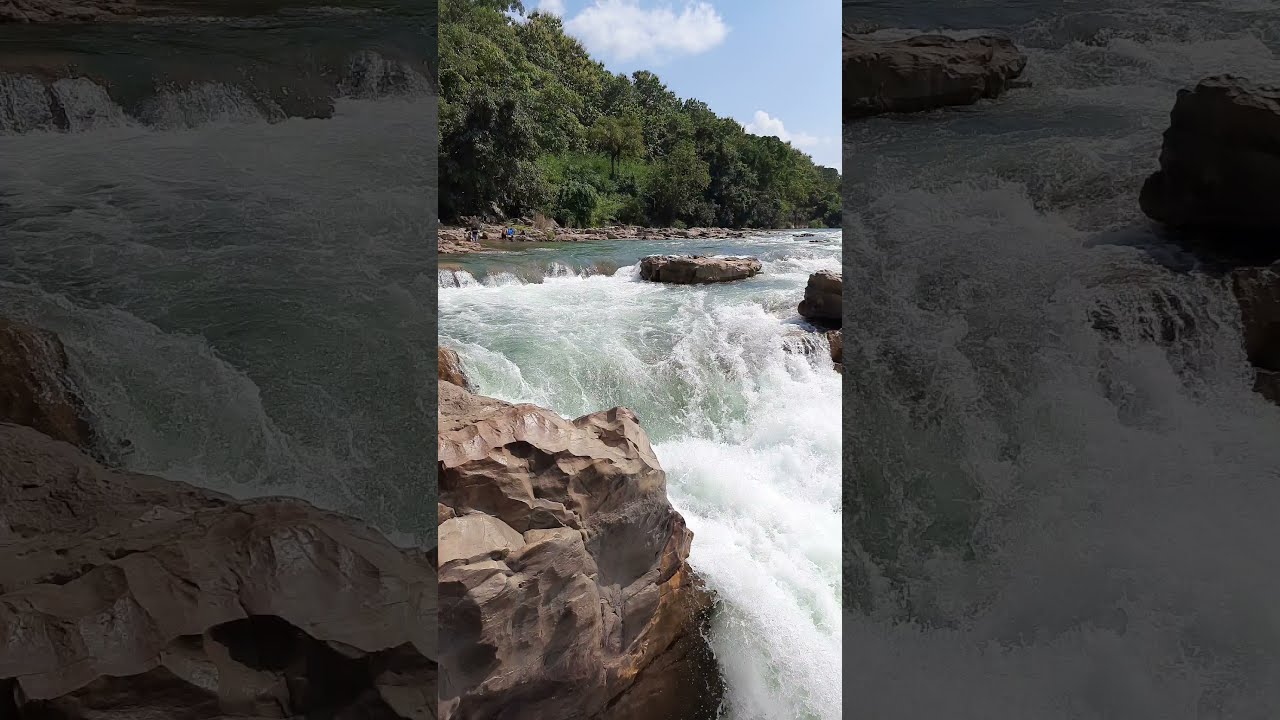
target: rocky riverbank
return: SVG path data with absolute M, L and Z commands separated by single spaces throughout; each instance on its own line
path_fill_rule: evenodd
M 288 497 L 242 501 L 182 483 L 106 467 L 90 456 L 84 408 L 74 394 L 65 352 L 55 335 L 4 320 L 0 360 L 0 638 L 0 716 L 8 718 L 245 718 L 356 717 L 419 720 L 436 716 L 436 574 L 430 553 L 398 548 L 359 521 Z
M 720 228 L 653 228 L 629 225 L 622 225 L 580 229 L 561 227 L 550 222 L 536 222 L 530 219 L 523 219 L 510 225 L 484 224 L 466 226 L 441 226 L 438 231 L 438 254 L 464 254 L 486 250 L 482 243 L 563 242 L 581 242 L 611 240 L 688 240 L 712 238 L 742 238 L 759 231 L 744 229 Z M 479 243 L 471 240 L 471 230 L 479 227 Z M 505 233 L 508 228 L 514 228 L 516 234 L 509 236 Z
M 524 720 L 691 720 L 715 718 L 724 692 L 718 668 L 704 635 L 713 600 L 686 562 L 693 536 L 666 497 L 666 477 L 635 414 L 621 407 L 570 420 L 533 405 L 514 405 L 471 393 L 443 377 L 466 381 L 443 363 L 439 390 L 440 575 L 442 675 L 440 717 L 455 720 L 505 717 L 515 706 Z

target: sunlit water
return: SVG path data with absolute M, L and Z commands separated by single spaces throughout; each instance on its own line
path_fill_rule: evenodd
M 783 351 L 793 333 L 803 333 L 796 310 L 810 272 L 839 268 L 840 232 L 819 230 L 814 239 L 788 233 L 766 233 L 744 240 L 590 243 L 548 246 L 440 262 L 440 344 L 457 350 L 477 392 L 506 400 L 537 403 L 570 418 L 620 405 L 637 412 L 668 475 L 668 493 L 695 533 L 690 562 L 724 602 L 711 638 L 731 691 L 728 717 L 740 720 L 833 719 L 840 717 L 840 377 L 832 368 L 823 340 L 813 356 Z M 637 279 L 637 260 L 646 254 L 758 255 L 764 262 L 763 274 L 740 283 L 695 287 L 662 285 Z
M 846 17 L 878 26 L 885 37 L 933 29 L 1006 31 L 1028 51 L 1030 87 L 976 107 L 873 120 L 845 127 L 846 317 L 846 513 L 850 519 L 845 658 L 846 717 L 885 720 L 924 718 L 1151 719 L 1280 717 L 1280 582 L 1270 550 L 1280 544 L 1280 410 L 1253 393 L 1235 306 L 1226 283 L 1155 238 L 1137 208 L 1137 189 L 1154 168 L 1176 91 L 1207 75 L 1231 71 L 1265 82 L 1280 80 L 1280 17 L 1276 3 L 1231 1 L 1107 7 L 1102 3 L 846 3 Z
M 102 452 L 124 466 L 241 495 L 293 494 L 356 514 L 401 538 L 432 543 L 435 509 L 429 447 L 433 413 L 432 305 L 435 101 L 420 65 L 370 51 L 362 39 L 336 44 L 341 26 L 270 32 L 201 25 L 80 27 L 50 46 L 83 58 L 102 52 L 91 65 L 105 75 L 124 77 L 136 70 L 160 73 L 185 62 L 187 74 L 236 75 L 236 67 L 207 67 L 212 59 L 258 67 L 290 39 L 331 43 L 307 55 L 336 57 L 332 119 L 289 119 L 270 113 L 248 84 L 212 79 L 161 87 L 119 100 L 93 78 L 68 76 L 52 88 L 79 123 L 42 125 L 36 79 L 19 71 L 0 76 L 0 312 L 59 333 L 102 438 Z M 402 20 L 400 53 L 428 53 L 425 31 Z M 29 58 L 37 51 L 10 32 L 5 41 Z M 144 42 L 135 56 L 119 49 L 131 33 Z M 312 79 L 277 68 L 290 83 Z

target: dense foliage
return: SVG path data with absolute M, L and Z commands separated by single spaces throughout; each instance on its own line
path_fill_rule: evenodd
M 839 173 L 834 169 L 815 166 L 809 157 L 778 138 L 750 135 L 735 120 L 718 117 L 702 101 L 679 99 L 650 71 L 612 75 L 564 31 L 559 17 L 534 12 L 523 22 L 514 21 L 506 11 L 523 11 L 521 4 L 500 0 L 440 0 L 440 49 L 441 217 L 446 223 L 464 216 L 518 216 L 540 211 L 566 225 L 581 226 L 621 223 L 661 226 L 779 227 L 840 225 Z

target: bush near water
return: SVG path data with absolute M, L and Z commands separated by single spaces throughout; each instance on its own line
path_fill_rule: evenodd
M 498 0 L 442 0 L 440 4 L 440 216 L 446 224 L 467 216 L 526 216 L 539 211 L 565 225 L 579 227 L 624 224 L 672 227 L 838 227 L 841 219 L 840 176 L 836 169 L 816 166 L 810 157 L 778 138 L 749 135 L 737 121 L 717 116 L 703 101 L 677 98 L 654 73 L 612 74 L 565 31 L 559 17 L 536 12 L 519 21 L 507 13 L 525 11 L 521 3 Z

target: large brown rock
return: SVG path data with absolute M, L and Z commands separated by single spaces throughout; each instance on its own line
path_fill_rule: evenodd
M 1280 158 L 1280 88 L 1256 86 L 1244 79 L 1223 75 L 1202 80 L 1194 89 L 1180 91 L 1171 114 L 1171 124 L 1164 134 L 1159 170 L 1146 180 L 1140 196 L 1141 209 L 1151 218 L 1174 228 L 1200 228 L 1218 231 L 1226 243 L 1235 232 L 1251 234 L 1240 241 L 1265 244 L 1267 251 L 1280 256 Z
M 85 410 L 68 378 L 68 358 L 60 339 L 52 333 L 0 317 L 0 421 L 30 426 L 56 439 L 87 449 L 92 441 L 92 434 Z
M 948 106 L 973 104 L 980 100 L 998 97 L 1008 89 L 1024 70 L 1027 60 L 1011 41 L 998 37 L 984 36 L 959 40 L 943 36 L 929 35 L 894 41 L 874 41 L 846 31 L 843 38 L 843 106 L 845 120 L 885 113 L 922 111 Z
M 689 720 L 715 717 L 722 693 L 721 679 L 702 632 L 712 599 L 699 585 L 686 560 L 693 536 L 665 496 L 665 475 L 634 414 L 620 407 L 569 421 L 533 405 L 515 405 L 471 394 L 451 383 L 439 382 L 439 480 L 441 501 L 452 517 L 441 524 L 441 717 L 456 720 Z
M 801 316 L 817 323 L 839 327 L 842 323 L 842 276 L 838 273 L 824 270 L 811 274 L 806 287 L 804 297 L 798 306 L 798 311 Z
M 649 256 L 642 259 L 640 265 L 640 277 L 645 280 L 676 284 L 703 284 L 734 281 L 751 277 L 761 272 L 762 264 L 758 259 L 750 257 L 736 258 L 668 255 L 666 256 Z
M 110 720 L 133 718 L 401 718 L 417 720 L 435 717 L 436 574 L 423 553 L 400 550 L 363 524 L 293 499 L 266 499 L 242 502 L 177 482 L 105 469 L 80 451 L 26 427 L 0 423 L 0 692 L 0 714 L 5 717 Z
M 460 359 L 456 351 L 443 347 L 438 347 L 438 379 L 457 385 L 465 389 L 470 389 L 470 384 L 461 366 Z

